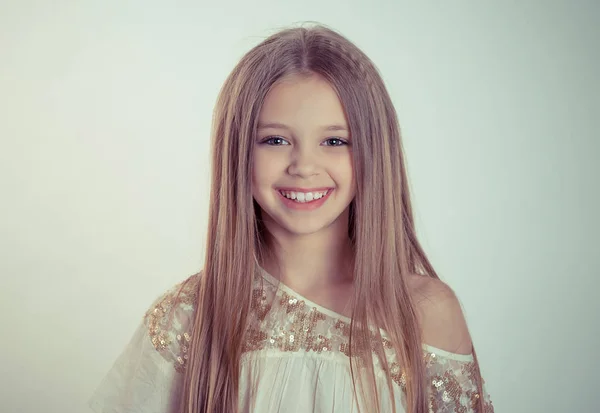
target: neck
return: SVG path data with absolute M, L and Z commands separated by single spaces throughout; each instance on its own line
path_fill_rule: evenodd
M 285 284 L 303 288 L 322 287 L 346 283 L 352 281 L 353 255 L 353 249 L 347 233 L 347 225 L 343 225 L 343 219 L 316 233 L 304 235 L 291 234 L 279 231 L 267 224 L 267 248 L 268 254 L 261 265 L 265 270 Z

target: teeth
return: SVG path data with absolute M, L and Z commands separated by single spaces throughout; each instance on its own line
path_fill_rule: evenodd
M 314 192 L 310 192 L 306 193 L 289 191 L 279 191 L 282 195 L 289 199 L 294 200 L 297 202 L 302 203 L 308 202 L 319 199 L 326 195 L 329 191 Z

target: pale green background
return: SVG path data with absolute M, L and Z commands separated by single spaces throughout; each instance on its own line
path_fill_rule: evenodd
M 208 149 L 211 113 L 219 87 L 242 54 L 278 27 L 305 20 L 317 20 L 341 31 L 366 52 L 379 66 L 397 107 L 402 126 L 420 238 L 435 267 L 461 298 L 497 412 L 597 412 L 599 325 L 598 283 L 599 263 L 599 146 L 600 1 L 437 1 L 433 2 L 371 1 L 153 1 L 15 1 L 0 4 L 0 209 L 2 216 L 0 242 L 1 412 L 86 412 L 85 401 L 128 340 L 150 302 L 166 288 L 197 271 L 202 263 L 208 199 Z

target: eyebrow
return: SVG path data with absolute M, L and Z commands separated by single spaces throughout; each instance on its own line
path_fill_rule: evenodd
M 284 124 L 275 122 L 267 123 L 263 123 L 259 122 L 258 129 L 269 129 L 267 128 L 276 129 L 283 129 L 290 130 L 291 128 Z M 332 125 L 329 125 L 321 127 L 321 130 L 330 131 L 348 131 L 347 127 L 343 125 L 336 124 Z

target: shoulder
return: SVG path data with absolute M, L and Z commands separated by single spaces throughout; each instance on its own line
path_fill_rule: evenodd
M 415 274 L 408 277 L 408 285 L 422 330 L 422 339 L 425 344 L 450 352 L 460 354 L 470 354 L 472 350 L 472 344 L 466 321 L 459 301 L 453 290 L 445 283 L 438 279 L 421 275 Z
M 200 277 L 199 272 L 178 283 L 160 295 L 147 310 L 144 316 L 144 323 L 153 346 L 167 361 L 172 362 L 177 370 L 183 369 L 187 358 L 186 354 L 191 340 L 191 326 L 196 312 Z

